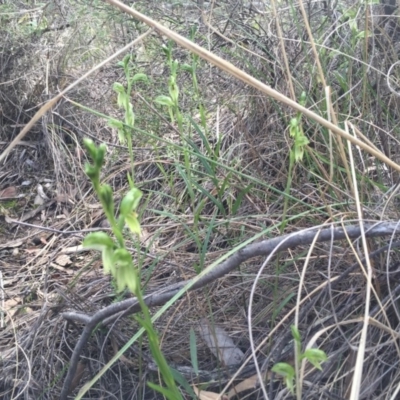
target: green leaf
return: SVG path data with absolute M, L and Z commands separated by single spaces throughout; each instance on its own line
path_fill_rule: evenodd
M 137 214 L 133 212 L 130 214 L 125 216 L 125 221 L 132 233 L 139 235 L 141 234 L 141 227 L 137 217 Z
M 107 148 L 105 144 L 103 143 L 99 145 L 96 150 L 96 155 L 94 160 L 95 162 L 95 166 L 99 168 L 99 169 L 102 167 Z
M 147 382 L 148 386 L 154 390 L 157 391 L 165 396 L 167 399 L 172 400 L 176 400 L 175 395 L 170 389 L 164 388 L 156 384 L 149 382 Z
M 360 31 L 356 36 L 356 38 L 360 38 L 371 37 L 372 35 L 370 31 L 367 31 L 363 30 L 365 31 Z
M 206 111 L 203 105 L 201 103 L 199 106 L 199 110 L 201 119 L 201 123 L 203 127 L 206 127 Z
M 301 94 L 299 102 L 300 105 L 305 106 L 306 104 L 307 96 L 305 91 L 304 90 Z
M 294 383 L 295 371 L 293 367 L 289 364 L 285 363 L 278 363 L 273 366 L 271 370 L 276 373 L 284 377 L 284 380 L 286 385 L 293 395 L 294 391 Z
M 349 25 L 353 32 L 358 32 L 358 28 L 357 21 L 354 19 L 352 19 L 348 21 Z
M 162 51 L 164 52 L 167 57 L 167 60 L 170 61 L 172 53 L 172 50 L 170 46 L 163 45 L 162 47 Z
M 178 70 L 179 62 L 176 58 L 171 64 L 171 74 L 175 79 Z
M 307 137 L 302 133 L 296 139 L 296 146 L 303 147 L 309 144 L 309 141 Z
M 197 351 L 196 336 L 194 331 L 193 328 L 190 328 L 190 348 L 191 360 L 194 371 L 197 376 L 199 373 L 198 364 Z
M 113 262 L 118 265 L 123 267 L 126 266 L 131 266 L 133 265 L 132 261 L 132 257 L 131 255 L 126 249 L 122 248 L 119 248 L 114 251 L 113 258 Z
M 237 212 L 240 206 L 245 195 L 252 189 L 254 185 L 252 184 L 250 184 L 244 189 L 240 191 L 236 198 L 234 203 L 232 207 L 232 215 L 236 215 Z
M 115 276 L 117 287 L 118 292 L 122 292 L 127 288 L 134 294 L 136 294 L 139 286 L 139 281 L 136 270 L 133 265 L 127 265 L 123 266 L 116 267 L 116 271 Z
M 164 381 L 169 389 L 172 391 L 173 395 L 172 399 L 174 400 L 183 399 L 175 383 L 173 375 L 170 368 L 167 363 L 163 354 L 161 351 L 158 336 L 153 326 L 150 318 L 146 319 L 141 319 L 138 315 L 136 318 L 141 325 L 146 329 L 148 336 L 150 349 L 153 357 L 155 359 L 157 366 L 158 366 Z
M 287 387 L 293 395 L 294 393 L 294 377 L 285 377 L 284 380 Z
M 102 251 L 102 258 L 104 273 L 106 274 L 110 274 L 115 275 L 115 271 L 114 267 L 113 258 L 114 250 L 110 247 L 104 247 Z
M 121 83 L 117 82 L 116 81 L 113 85 L 113 89 L 115 92 L 120 94 L 121 93 L 125 93 L 125 89 L 123 85 Z
M 190 32 L 189 36 L 191 41 L 193 41 L 195 36 L 198 29 L 198 26 L 196 25 L 191 25 L 190 29 L 189 33 Z
M 297 343 L 301 343 L 301 335 L 298 329 L 295 325 L 292 325 L 291 328 L 292 335 L 294 339 Z
M 126 106 L 129 102 L 129 97 L 125 92 L 123 93 L 119 93 L 117 98 L 117 102 L 118 106 L 125 109 L 128 106 Z
M 149 80 L 146 74 L 142 73 L 136 73 L 132 78 L 132 83 L 137 82 L 141 82 L 139 81 L 145 82 L 149 82 Z
M 198 398 L 194 392 L 192 388 L 182 374 L 178 371 L 172 368 L 170 368 L 171 371 L 174 379 L 177 382 L 181 385 L 192 398 L 194 400 L 198 400 Z
M 199 135 L 207 151 L 208 155 L 210 159 L 216 157 L 216 155 L 210 145 L 210 143 L 203 131 L 193 119 L 189 116 L 189 118 L 194 128 Z M 207 171 L 211 176 L 215 176 L 215 172 L 212 168 L 211 166 L 206 166 L 210 164 L 209 163 L 207 159 L 200 157 L 199 158 L 200 160 L 204 165 L 207 170 Z M 188 143 L 192 146 L 196 153 L 200 154 L 201 156 L 202 152 L 198 146 L 191 140 L 190 139 L 186 139 Z
M 88 138 L 84 138 L 83 141 L 84 145 L 90 156 L 94 161 L 96 158 L 97 149 L 95 144 L 92 139 Z
M 131 213 L 133 209 L 133 205 L 135 200 L 134 197 L 134 193 L 133 195 L 132 190 L 130 190 L 123 198 L 120 205 L 120 211 L 121 215 L 126 216 L 130 213 Z
M 96 250 L 102 251 L 105 249 L 113 249 L 115 248 L 115 244 L 112 238 L 108 236 L 105 232 L 95 232 L 88 234 L 85 238 L 82 245 L 84 247 Z
M 136 269 L 133 265 L 132 256 L 125 248 L 119 248 L 114 251 L 112 258 L 112 262 L 115 267 L 113 275 L 116 281 L 117 289 L 118 292 L 122 292 L 127 287 L 132 293 L 136 294 L 139 286 L 139 281 Z
M 134 189 L 132 188 L 136 187 L 134 185 L 134 180 L 130 174 L 131 173 L 127 173 L 127 179 L 129 183 L 130 188 Z
M 113 193 L 112 189 L 109 184 L 105 184 L 100 187 L 99 192 L 98 194 L 107 215 L 108 216 L 114 215 L 114 210 Z
M 183 117 L 181 113 L 179 112 L 177 112 L 177 118 L 178 126 L 182 126 L 183 121 Z
M 127 106 L 127 108 L 125 112 L 125 124 L 133 128 L 135 119 L 134 116 L 133 107 L 132 103 L 129 102 Z
M 294 129 L 298 127 L 299 123 L 298 119 L 299 118 L 295 117 L 291 119 L 290 122 L 290 126 L 291 130 L 292 128 Z
M 194 72 L 194 68 L 190 65 L 186 64 L 184 64 L 181 66 L 182 70 L 186 71 L 192 74 Z
M 131 59 L 131 55 L 129 54 L 127 54 L 123 59 L 123 60 L 118 62 L 117 65 L 118 66 L 123 67 L 125 71 L 128 67 L 129 63 Z
M 302 358 L 306 358 L 314 367 L 320 370 L 322 370 L 321 363 L 327 360 L 328 358 L 325 352 L 322 350 L 314 348 L 310 348 L 305 351 L 302 357 Z
M 104 143 L 97 147 L 93 141 L 89 138 L 84 138 L 84 144 L 90 156 L 94 162 L 94 166 L 98 168 L 101 168 L 107 148 L 105 144 Z
M 133 188 L 125 195 L 121 202 L 120 211 L 123 216 L 125 216 L 129 215 L 132 211 L 136 211 L 143 193 L 138 189 L 137 188 Z
M 295 162 L 298 162 L 302 160 L 304 152 L 303 148 L 295 146 L 293 150 L 294 154 L 294 158 Z
M 171 76 L 169 80 L 169 91 L 170 97 L 172 100 L 174 106 L 178 105 L 179 89 L 176 80 L 174 76 Z
M 277 363 L 273 366 L 271 370 L 276 373 L 284 377 L 289 376 L 295 376 L 295 371 L 293 367 L 290 364 L 281 362 L 282 363 Z
M 118 138 L 121 144 L 125 144 L 126 142 L 127 136 L 128 138 L 127 132 L 125 128 L 125 126 L 123 129 L 119 129 L 118 132 Z
M 98 180 L 99 178 L 99 169 L 87 163 L 85 165 L 85 172 L 89 178 L 93 181 Z
M 143 195 L 142 190 L 141 192 L 138 188 L 134 188 L 130 190 L 133 192 L 134 196 L 134 201 L 133 205 L 132 210 L 136 211 L 139 205 L 139 203 Z
M 116 129 L 121 130 L 124 128 L 124 125 L 122 121 L 110 118 L 109 117 L 108 122 L 109 126 Z
M 163 95 L 159 95 L 154 101 L 159 104 L 162 105 L 170 107 L 172 107 L 174 104 L 171 98 L 167 96 Z

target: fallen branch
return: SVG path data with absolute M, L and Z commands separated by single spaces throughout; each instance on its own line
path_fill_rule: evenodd
M 336 241 L 348 238 L 353 239 L 359 239 L 361 232 L 360 226 L 356 225 L 343 228 L 308 229 L 271 239 L 265 240 L 245 246 L 223 262 L 219 264 L 208 273 L 191 285 L 192 280 L 183 281 L 176 284 L 170 285 L 153 293 L 146 295 L 144 299 L 148 307 L 163 305 L 186 286 L 190 286 L 190 290 L 196 290 L 205 286 L 224 276 L 228 273 L 241 265 L 245 261 L 258 256 L 267 256 L 277 248 L 281 251 L 303 245 L 311 244 L 316 234 L 318 237 L 317 242 Z M 60 399 L 65 400 L 68 395 L 70 386 L 76 371 L 80 356 L 94 328 L 100 323 L 107 325 L 124 316 L 137 313 L 141 309 L 135 297 L 110 305 L 90 316 L 86 314 L 74 312 L 68 312 L 61 314 L 66 320 L 84 323 L 85 326 L 72 354 L 68 371 L 61 393 Z M 400 232 L 400 222 L 379 222 L 364 226 L 366 237 L 375 237 L 393 235 Z

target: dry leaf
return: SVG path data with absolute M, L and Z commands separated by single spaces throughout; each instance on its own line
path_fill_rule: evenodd
M 18 310 L 17 306 L 20 304 L 22 304 L 22 300 L 20 297 L 16 297 L 5 301 L 4 306 L 4 311 L 6 311 L 7 312 L 9 317 L 13 317 Z
M 64 254 L 78 253 L 86 251 L 90 251 L 89 250 L 85 248 L 81 245 L 76 245 L 78 246 L 74 246 L 62 249 L 62 250 L 59 251 Z
M 43 255 L 43 256 L 39 258 L 35 261 L 35 265 L 38 266 L 42 266 L 49 262 L 49 256 L 47 255 Z
M 35 197 L 34 201 L 34 205 L 42 205 L 46 202 L 45 201 L 38 193 Z
M 71 264 L 72 262 L 69 256 L 65 254 L 58 256 L 55 261 L 57 264 L 64 267 Z
M 27 248 L 23 250 L 25 251 L 25 252 L 29 254 L 36 254 L 40 252 L 42 250 L 38 248 Z
M 45 193 L 43 189 L 43 186 L 40 184 L 38 184 L 37 189 L 38 195 L 44 200 L 49 200 L 48 196 Z
M 50 263 L 50 266 L 54 268 L 54 269 L 63 272 L 61 273 L 66 273 L 73 276 L 74 272 L 72 269 L 61 266 L 55 263 Z
M 43 211 L 44 210 L 48 207 L 52 205 L 55 202 L 52 200 L 36 208 L 31 210 L 23 215 L 19 218 L 19 221 L 24 222 L 32 218 Z M 12 219 L 6 217 L 6 222 L 10 223 L 14 223 Z
M 101 204 L 102 203 L 90 204 L 86 204 L 85 202 L 85 206 L 89 209 L 98 209 L 102 210 L 103 208 Z
M 15 240 L 8 242 L 4 244 L 0 244 L 0 249 L 12 248 L 19 247 L 24 243 L 24 241 L 20 239 L 16 239 L 18 240 Z
M 228 399 L 232 399 L 231 398 L 236 396 L 237 394 L 246 390 L 252 389 L 256 388 L 256 387 L 258 383 L 258 378 L 257 373 L 241 382 L 229 391 L 227 395 Z
M 200 400 L 228 400 L 227 396 L 223 395 L 221 396 L 220 394 L 212 392 L 200 390 L 194 385 L 192 385 L 194 391 Z
M 15 186 L 11 186 L 0 191 L 0 199 L 4 199 L 13 198 L 17 196 L 17 190 Z
M 140 239 L 141 243 L 148 248 L 149 251 L 156 252 L 157 250 L 158 240 L 155 236 L 154 233 L 150 232 L 144 228 L 142 228 Z
M 211 351 L 220 361 L 222 363 L 227 366 L 236 365 L 241 363 L 244 357 L 244 353 L 235 345 L 233 341 L 228 335 L 221 327 L 217 326 L 210 327 L 209 323 L 206 319 L 200 320 L 200 333 L 203 339 Z
M 70 201 L 68 194 L 64 193 L 58 193 L 55 198 L 56 202 L 59 203 L 69 203 L 69 199 Z

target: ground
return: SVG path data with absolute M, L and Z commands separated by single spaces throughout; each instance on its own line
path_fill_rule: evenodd
M 231 66 L 224 71 L 155 31 L 112 60 L 100 66 L 104 60 L 148 30 L 147 26 L 101 1 L 89 5 L 63 0 L 33 9 L 29 3 L 6 2 L 0 6 L 1 29 L 0 156 L 41 107 L 75 82 L 4 158 L 0 172 L 0 326 L 0 398 L 54 398 L 77 395 L 93 378 L 97 378 L 83 398 L 161 399 L 146 383 L 162 381 L 146 335 L 135 337 L 140 328 L 134 297 L 128 290 L 117 292 L 117 281 L 105 273 L 101 253 L 81 247 L 87 234 L 102 231 L 114 237 L 99 198 L 84 168 L 91 160 L 83 143 L 86 137 L 107 147 L 100 183 L 111 186 L 118 216 L 121 200 L 134 184 L 144 194 L 136 211 L 141 225 L 140 237 L 125 229 L 122 237 L 138 271 L 167 363 L 180 373 L 179 388 L 190 399 L 190 383 L 212 393 L 198 395 L 202 400 L 226 389 L 228 398 L 292 398 L 287 384 L 271 370 L 279 361 L 295 367 L 299 373 L 295 380 L 300 398 L 347 398 L 357 374 L 363 372 L 358 399 L 396 397 L 398 350 L 398 255 L 396 237 L 398 214 L 399 111 L 396 90 L 396 20 L 372 20 L 376 29 L 369 29 L 369 15 L 381 15 L 373 8 L 339 2 L 331 9 L 316 3 L 305 18 L 299 8 L 259 9 L 245 2 L 205 4 L 204 14 L 193 4 L 135 2 L 135 8 L 259 80 L 259 85 L 238 79 Z M 269 96 L 261 82 L 362 140 L 363 146 L 351 146 L 332 131 L 283 102 Z M 207 267 L 212 277 L 195 291 L 185 291 L 179 300 L 169 301 L 189 280 L 198 278 Z M 385 236 L 368 233 L 364 243 L 358 222 L 362 217 L 367 224 L 381 221 Z M 300 359 L 308 344 L 328 355 L 319 372 L 310 356 Z M 336 240 L 316 241 L 307 229 L 321 226 L 335 230 Z M 368 321 L 363 364 L 356 363 L 356 355 L 364 348 L 360 337 Z M 215 341 L 229 343 L 227 353 L 216 350 Z M 297 357 L 293 340 L 293 325 L 299 330 Z M 127 104 L 120 95 L 130 88 Z M 254 353 L 262 370 L 257 376 Z M 92 68 L 96 69 L 83 80 L 77 81 Z M 279 242 L 285 234 L 298 235 Z M 345 224 L 349 238 L 339 229 Z

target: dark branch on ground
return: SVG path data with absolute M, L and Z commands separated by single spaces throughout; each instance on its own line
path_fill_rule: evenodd
M 195 283 L 191 280 L 184 281 L 171 285 L 145 296 L 145 302 L 148 307 L 163 305 L 178 293 L 184 287 L 191 284 L 190 290 L 196 290 L 205 286 L 224 276 L 245 261 L 258 256 L 268 256 L 274 251 L 282 251 L 302 245 L 307 245 L 312 243 L 318 234 L 317 242 L 336 241 L 348 238 L 353 240 L 361 238 L 361 229 L 359 225 L 353 225 L 342 228 L 333 227 L 321 229 L 312 228 L 271 239 L 264 240 L 244 247 L 223 262 L 219 264 Z M 124 316 L 130 315 L 140 311 L 140 307 L 135 297 L 110 305 L 90 316 L 86 314 L 74 312 L 68 312 L 61 314 L 66 320 L 84 323 L 85 326 L 72 354 L 68 371 L 61 394 L 60 399 L 66 400 L 69 393 L 71 383 L 74 377 L 81 353 L 96 326 L 101 323 L 105 326 Z M 377 223 L 365 225 L 364 230 L 367 238 L 394 235 L 400 231 L 400 222 L 378 222 Z M 279 354 L 281 349 L 277 349 L 270 354 Z M 268 363 L 267 359 L 264 364 Z

